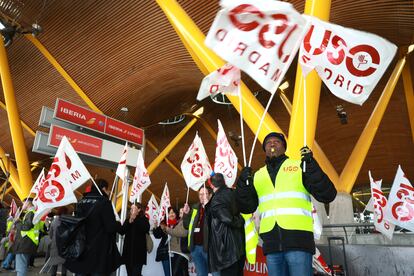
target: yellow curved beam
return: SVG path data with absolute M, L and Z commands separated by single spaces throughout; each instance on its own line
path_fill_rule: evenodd
M 410 63 L 406 63 L 402 73 L 402 76 L 404 87 L 409 118 L 411 129 L 412 137 L 413 143 L 414 141 L 414 98 L 413 83 L 411 75 L 411 72 Z
M 156 0 L 157 3 L 164 12 L 170 22 L 202 73 L 206 75 L 225 64 L 225 62 L 204 45 L 205 36 L 198 27 L 175 0 L 170 0 L 166 1 L 160 0 Z M 263 106 L 258 101 L 244 83 L 241 83 L 241 88 L 243 111 L 243 116 L 244 120 L 251 130 L 255 133 L 264 110 Z M 327 174 L 335 185 L 338 184 L 338 175 L 329 161 L 319 148 L 315 147 L 314 154 L 323 169 Z M 262 127 L 258 136 L 259 141 L 263 141 L 264 137 L 271 131 L 283 132 L 276 122 L 266 113 Z M 229 99 L 238 112 L 240 112 L 239 97 L 228 95 Z
M 16 99 L 8 63 L 7 53 L 3 41 L 0 41 L 0 72 L 6 107 L 10 130 L 16 162 L 18 169 L 17 173 L 21 182 L 17 180 L 15 174 L 13 177 L 13 181 L 12 183 L 15 190 L 20 199 L 27 197 L 33 183 L 29 163 L 24 137 L 23 133 Z
M 17 170 L 9 159 L 6 155 L 4 150 L 0 145 L 0 157 L 3 161 L 4 162 L 0 162 L 0 166 L 4 173 L 10 172 L 9 180 L 13 188 L 20 199 L 23 199 L 28 195 L 24 193 L 24 192 L 20 186 L 19 176 Z

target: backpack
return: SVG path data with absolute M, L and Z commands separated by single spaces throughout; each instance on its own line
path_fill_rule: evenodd
M 59 217 L 60 223 L 56 230 L 56 243 L 59 255 L 65 259 L 74 260 L 80 257 L 85 250 L 86 246 L 86 227 L 85 225 L 86 217 L 76 217 L 67 215 L 63 215 Z
M 86 234 L 86 221 L 89 216 L 96 205 L 96 204 L 88 212 L 87 216 L 83 217 L 78 217 L 67 215 L 63 215 L 59 217 L 60 223 L 56 230 L 56 243 L 58 251 L 59 256 L 67 260 L 76 260 L 83 254 L 87 247 Z

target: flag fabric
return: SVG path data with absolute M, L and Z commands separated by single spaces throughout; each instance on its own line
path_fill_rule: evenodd
M 314 268 L 319 272 L 324 274 L 322 275 L 331 275 L 332 271 L 331 270 L 325 261 L 317 247 L 315 247 L 315 255 L 313 255 L 313 268 Z
M 220 93 L 225 94 L 238 95 L 239 93 L 241 76 L 240 69 L 230 64 L 225 64 L 225 65 L 213 72 L 208 75 L 202 80 L 197 97 L 197 100 L 200 101 L 204 99 L 209 96 L 213 97 Z
M 118 165 L 116 172 L 116 174 L 125 184 L 127 177 L 127 169 L 126 171 L 127 163 L 126 165 L 127 160 L 128 148 L 128 143 L 126 142 L 119 162 Z
M 18 207 L 17 206 L 17 205 L 14 199 L 12 199 L 12 201 L 10 205 L 10 207 L 9 216 L 14 217 L 17 212 Z
M 218 122 L 218 130 L 216 148 L 214 168 L 214 172 L 223 174 L 225 182 L 228 187 L 232 187 L 236 179 L 237 173 L 237 169 L 238 159 L 234 151 L 229 143 L 222 125 L 219 119 Z
M 396 225 L 414 232 L 414 189 L 408 179 L 405 175 L 400 165 L 399 166 L 388 198 L 388 202 L 387 206 L 385 210 L 385 219 Z
M 149 221 L 151 229 L 155 227 L 159 220 L 159 206 L 156 199 L 155 199 L 154 195 L 151 195 L 150 201 L 149 199 L 145 212 L 145 215 Z
M 381 189 L 382 180 L 376 181 L 372 178 L 371 172 L 369 170 L 369 176 L 371 189 L 371 193 L 373 201 L 374 215 L 374 223 L 375 229 L 384 235 L 391 240 L 393 235 L 395 225 L 389 222 L 384 216 L 384 212 L 387 206 L 387 199 L 384 195 Z
M 313 229 L 314 239 L 319 240 L 322 234 L 323 229 L 322 224 L 320 221 L 315 204 L 314 206 L 312 202 L 312 213 L 313 225 Z
M 159 210 L 158 224 L 165 219 L 167 215 L 168 209 L 171 205 L 170 202 L 170 197 L 169 190 L 166 182 L 165 185 L 161 198 Z
M 196 134 L 195 138 L 187 151 L 181 164 L 181 170 L 183 174 L 186 183 L 188 187 L 196 191 L 201 187 L 210 176 L 212 169 L 207 155 L 200 137 Z
M 35 194 L 35 198 L 37 198 L 39 191 L 45 180 L 45 178 L 44 167 L 33 185 L 30 191 L 30 194 Z
M 73 190 L 81 185 L 90 178 L 89 172 L 84 167 L 83 163 L 79 164 L 74 162 L 81 162 L 75 151 L 74 151 L 66 137 L 63 137 L 52 164 L 38 193 L 37 199 L 35 201 L 36 211 L 33 219 L 33 223 L 36 223 L 53 208 L 63 206 L 77 202 L 77 198 L 74 194 Z
M 221 0 L 221 9 L 217 14 L 204 43 L 223 59 L 241 69 L 249 75 L 265 89 L 272 93 L 276 91 L 298 50 L 301 42 L 307 30 L 307 22 L 294 8 L 290 3 L 270 0 Z
M 314 17 L 308 16 L 304 17 L 312 24 L 301 45 L 299 56 L 299 61 L 301 65 L 303 74 L 306 76 L 311 70 L 315 69 L 320 77 L 334 95 L 342 99 L 352 103 L 362 105 L 369 96 L 384 73 L 396 53 L 397 47 L 388 41 L 376 35 L 344 27 L 323 21 Z
M 146 169 L 142 155 L 142 151 L 138 151 L 138 156 L 136 168 L 133 181 L 130 195 L 129 199 L 131 203 L 138 201 L 142 193 L 148 188 L 151 183 L 147 169 Z

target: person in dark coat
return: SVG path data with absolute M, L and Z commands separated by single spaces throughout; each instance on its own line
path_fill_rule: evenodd
M 210 201 L 210 208 L 207 217 L 210 226 L 209 235 L 208 258 L 210 271 L 219 271 L 221 276 L 234 276 L 243 275 L 243 269 L 245 258 L 244 221 L 240 213 L 233 190 L 227 187 L 222 173 L 216 173 L 210 179 L 213 186 L 214 194 Z
M 68 214 L 68 209 L 64 206 L 59 208 L 58 208 L 56 216 L 54 216 L 53 220 L 50 225 L 48 234 L 51 240 L 51 242 L 49 246 L 49 258 L 48 264 L 51 266 L 50 273 L 51 276 L 56 276 L 57 274 L 58 266 L 61 265 L 61 274 L 62 276 L 66 276 L 67 272 L 66 268 L 63 264 L 65 263 L 65 259 L 59 256 L 56 239 L 57 229 L 61 223 L 60 218 L 61 214 L 62 215 Z
M 142 267 L 146 264 L 147 258 L 146 235 L 149 232 L 150 226 L 148 219 L 145 216 L 142 207 L 141 203 L 137 203 L 131 206 L 129 219 L 123 224 L 121 234 L 125 234 L 122 257 L 122 261 L 126 266 L 127 272 L 129 276 L 140 276 L 142 272 Z
M 102 196 L 95 185 L 92 186 L 91 191 L 84 196 L 77 204 L 75 214 L 78 217 L 84 217 L 89 216 L 86 220 L 86 250 L 80 257 L 75 260 L 66 260 L 65 265 L 68 270 L 75 273 L 79 276 L 88 275 L 108 275 L 117 269 L 121 263 L 121 257 L 116 244 L 116 233 L 121 231 L 121 224 L 116 219 L 112 205 L 108 198 L 108 183 L 101 178 L 96 181 L 98 188 L 102 191 Z
M 259 233 L 263 243 L 263 251 L 266 256 L 267 266 L 269 275 L 289 275 L 293 276 L 300 275 L 307 276 L 312 274 L 312 256 L 315 252 L 315 247 L 312 222 L 311 195 L 319 202 L 328 203 L 335 199 L 337 192 L 332 182 L 319 166 L 308 147 L 301 148 L 302 160 L 294 160 L 285 155 L 287 144 L 283 133 L 271 132 L 265 138 L 263 142 L 263 149 L 266 154 L 266 165 L 253 174 L 250 167 L 243 168 L 237 182 L 236 195 L 242 213 L 249 214 L 259 210 L 261 219 Z M 304 163 L 307 170 L 303 171 Z

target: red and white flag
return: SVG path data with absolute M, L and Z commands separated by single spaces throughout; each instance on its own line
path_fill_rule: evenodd
M 197 133 L 190 147 L 186 153 L 183 160 L 181 164 L 181 170 L 183 174 L 186 183 L 188 187 L 196 191 L 201 187 L 210 176 L 212 169 L 200 137 L 199 137 Z
M 167 214 L 168 212 L 168 208 L 171 206 L 170 201 L 170 195 L 167 183 L 165 183 L 165 185 L 161 198 L 159 211 L 158 224 L 163 220 L 166 219 Z
M 375 229 L 384 235 L 391 240 L 393 235 L 395 225 L 391 223 L 384 217 L 384 213 L 387 205 L 387 199 L 384 195 L 381 189 L 382 180 L 376 181 L 372 178 L 370 170 L 369 172 L 369 176 L 371 189 L 371 193 L 373 201 L 374 215 L 374 221 Z
M 209 96 L 215 97 L 214 96 L 220 93 L 225 94 L 229 94 L 237 96 L 239 93 L 241 76 L 240 69 L 230 64 L 225 64 L 225 65 L 203 78 L 197 97 L 197 100 L 200 101 Z
M 140 200 L 140 197 L 144 191 L 148 188 L 151 183 L 147 169 L 146 169 L 142 155 L 142 151 L 138 151 L 138 156 L 136 168 L 134 176 L 130 195 L 129 199 L 131 203 L 135 202 Z
M 315 207 L 312 202 L 312 213 L 313 225 L 313 229 L 314 239 L 319 240 L 322 234 L 323 229 L 322 224 L 319 218 L 316 207 Z
M 306 19 L 310 21 L 311 25 L 301 45 L 299 56 L 299 61 L 301 65 L 303 74 L 306 76 L 311 70 L 315 69 L 320 77 L 334 95 L 342 99 L 352 103 L 362 105 L 369 96 L 384 73 L 396 53 L 397 47 L 388 41 L 376 35 L 344 27 L 326 22 L 310 16 L 305 16 Z
M 73 191 L 91 177 L 78 156 L 70 144 L 66 137 L 63 137 L 52 164 L 38 193 L 38 197 L 35 201 L 36 211 L 33 220 L 34 224 L 38 222 L 41 218 L 53 208 L 63 206 L 77 202 L 77 198 L 75 196 Z
M 12 201 L 10 205 L 10 207 L 9 216 L 14 217 L 16 215 L 18 208 L 16 203 L 14 199 L 12 199 Z
M 158 223 L 159 219 L 159 206 L 154 196 L 155 195 L 151 195 L 150 201 L 149 199 L 145 212 L 145 216 L 148 218 L 150 225 L 151 229 Z
M 45 178 L 44 167 L 33 185 L 30 191 L 31 194 L 35 194 L 35 198 L 39 197 L 38 196 L 39 191 L 45 180 Z
M 396 225 L 414 232 L 414 189 L 408 179 L 405 175 L 400 166 L 399 165 L 396 175 L 388 198 L 388 202 L 387 206 L 385 210 L 385 219 Z
M 123 182 L 124 183 L 128 181 L 126 181 L 127 177 L 127 163 L 126 165 L 127 160 L 128 148 L 128 143 L 126 142 L 119 162 L 118 165 L 116 172 L 116 174 Z
M 301 42 L 307 30 L 307 22 L 294 8 L 290 3 L 270 0 L 224 0 L 220 2 L 221 9 L 216 16 L 204 43 L 223 59 L 236 66 L 248 74 L 265 89 L 272 93 L 276 91 L 298 50 Z
M 234 151 L 229 143 L 224 130 L 219 119 L 218 121 L 218 131 L 217 138 L 215 159 L 214 168 L 214 172 L 223 174 L 225 182 L 228 187 L 232 187 L 236 179 L 237 173 L 237 169 L 238 159 Z

